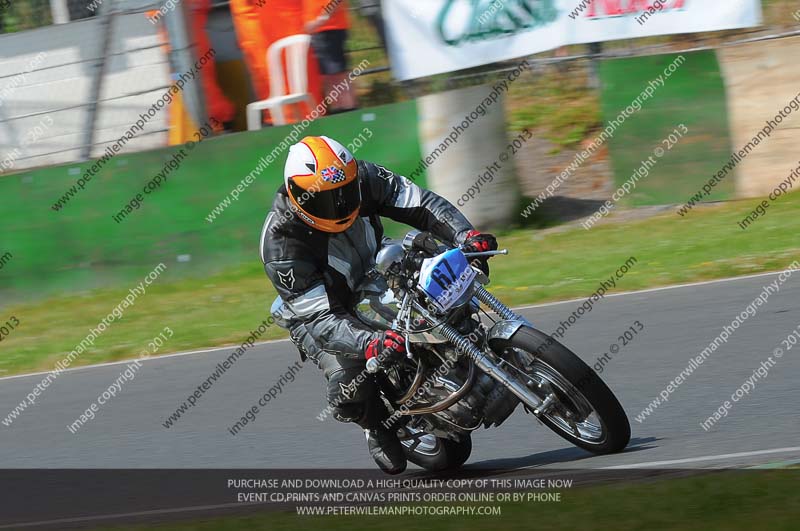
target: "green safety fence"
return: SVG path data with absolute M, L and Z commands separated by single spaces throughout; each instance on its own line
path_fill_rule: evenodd
M 643 101 L 641 110 L 630 115 L 615 132 L 610 142 L 610 156 L 615 176 L 615 187 L 620 186 L 634 175 L 650 154 L 656 162 L 646 177 L 640 177 L 633 192 L 624 201 L 633 205 L 683 204 L 729 161 L 732 152 L 724 84 L 716 54 L 713 50 L 688 53 L 606 60 L 601 63 L 599 70 L 602 82 L 601 101 L 603 118 L 606 125 L 633 102 L 641 92 L 682 54 L 685 59 L 669 77 L 664 76 L 664 83 L 656 88 L 651 98 Z M 731 177 L 715 187 L 713 199 L 731 198 L 734 192 L 734 181 Z M 681 138 L 674 134 L 675 129 L 682 131 L 681 124 L 689 131 Z M 672 142 L 663 143 L 671 135 L 678 141 L 669 149 Z M 660 147 L 666 151 L 660 158 L 653 153 Z
M 206 275 L 230 266 L 259 261 L 259 233 L 275 192 L 282 183 L 285 151 L 211 223 L 205 218 L 292 130 L 293 125 L 206 139 L 189 152 L 158 190 L 145 196 L 142 206 L 118 223 L 113 218 L 175 155 L 182 146 L 113 157 L 60 212 L 51 208 L 93 161 L 34 170 L 0 177 L 0 207 L 4 225 L 0 242 L 0 256 L 12 255 L 0 271 L 0 304 L 42 296 L 115 285 L 139 279 L 161 261 L 169 266 L 165 276 Z M 410 173 L 420 158 L 416 103 L 410 101 L 331 116 L 314 121 L 301 135 L 327 135 L 346 144 L 355 144 L 355 157 L 378 162 L 402 174 Z

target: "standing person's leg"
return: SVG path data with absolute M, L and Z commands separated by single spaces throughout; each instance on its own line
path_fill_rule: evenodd
M 249 72 L 255 99 L 262 100 L 270 97 L 269 84 L 269 77 L 266 62 L 267 43 L 263 34 L 263 30 L 259 8 L 248 0 L 231 0 L 230 8 L 238 43 L 242 52 Z
M 342 29 L 336 29 L 313 33 L 311 43 L 322 73 L 326 96 L 331 96 L 335 101 L 331 108 L 335 111 L 341 112 L 357 108 L 357 100 L 354 88 L 350 79 L 345 53 L 344 44 L 347 37 L 347 31 Z
M 235 118 L 236 110 L 233 104 L 224 93 L 220 87 L 217 80 L 215 61 L 213 55 L 211 43 L 206 28 L 210 6 L 210 0 L 193 0 L 191 7 L 191 16 L 193 36 L 197 47 L 196 52 L 198 59 L 203 57 L 204 65 L 200 73 L 207 107 L 206 111 L 209 117 L 217 121 L 217 124 L 212 124 L 216 131 L 223 130 L 222 124 L 227 124 Z
M 362 16 L 368 19 L 378 35 L 381 45 L 385 52 L 387 49 L 384 24 L 382 16 L 381 0 L 359 0 L 360 7 L 359 10 Z

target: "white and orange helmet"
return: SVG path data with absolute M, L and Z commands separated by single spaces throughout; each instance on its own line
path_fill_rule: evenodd
M 314 229 L 334 233 L 343 232 L 352 225 L 358 216 L 361 204 L 361 196 L 356 161 L 350 152 L 338 142 L 326 136 L 309 136 L 290 147 L 284 170 L 285 184 L 293 209 L 303 221 Z

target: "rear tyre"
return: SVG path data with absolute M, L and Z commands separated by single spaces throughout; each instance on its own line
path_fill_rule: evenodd
M 456 469 L 462 466 L 469 458 L 472 448 L 471 436 L 469 434 L 463 435 L 461 441 L 456 441 L 442 438 L 410 429 L 412 436 L 401 440 L 406 457 L 409 461 L 429 471 L 439 471 Z
M 596 454 L 614 453 L 623 450 L 629 442 L 631 433 L 628 419 L 623 408 L 613 393 L 593 370 L 568 348 L 541 332 L 528 326 L 523 326 L 509 339 L 494 339 L 491 344 L 492 348 L 530 377 L 527 385 L 544 400 L 548 395 L 554 397 L 553 406 L 538 418 L 558 435 L 579 447 Z M 542 351 L 536 354 L 538 348 Z

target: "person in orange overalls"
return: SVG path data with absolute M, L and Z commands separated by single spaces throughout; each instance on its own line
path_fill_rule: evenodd
M 265 58 L 269 43 L 262 25 L 261 10 L 256 0 L 230 0 L 230 9 L 238 42 L 250 75 L 256 99 L 261 100 L 269 98 L 269 80 L 266 62 Z
M 234 105 L 225 95 L 217 82 L 215 61 L 210 57 L 200 72 L 201 80 L 206 102 L 208 117 L 217 120 L 218 125 L 230 122 L 234 119 L 236 112 Z M 191 7 L 192 11 L 192 32 L 197 48 L 197 57 L 205 55 L 212 47 L 206 29 L 210 7 L 210 0 L 192 0 Z
M 302 13 L 302 0 L 231 0 L 231 10 L 238 41 L 250 73 L 257 99 L 262 100 L 270 97 L 270 75 L 265 55 L 270 45 L 282 38 L 292 35 L 304 33 Z M 318 69 L 311 51 L 309 51 L 308 72 L 308 89 L 315 101 L 322 100 L 322 85 Z M 284 110 L 288 122 L 298 121 L 302 118 L 295 105 Z M 305 113 L 309 113 L 312 109 L 304 109 Z M 284 86 L 284 91 L 288 91 L 288 86 Z
M 355 109 L 357 105 L 356 96 L 348 76 L 348 69 L 344 46 L 347 36 L 347 31 L 349 27 L 348 6 L 347 0 L 303 0 L 303 16 L 305 31 L 312 35 L 311 45 L 318 59 L 326 94 L 330 94 L 335 90 L 339 95 L 332 107 L 334 111 L 339 112 Z M 333 87 L 344 87 L 343 89 Z
M 216 73 L 216 64 L 213 56 L 207 56 L 200 75 L 200 81 L 207 105 L 206 114 L 215 120 L 211 124 L 212 129 L 218 133 L 229 128 L 229 124 L 235 117 L 236 110 L 234 105 L 225 95 L 217 82 Z M 193 138 L 199 127 L 187 109 L 182 93 L 177 93 L 168 108 L 168 120 L 169 126 L 168 145 L 182 144 Z M 210 8 L 210 0 L 201 0 L 192 3 L 190 20 L 196 57 L 204 56 L 212 48 L 205 28 Z M 164 53 L 168 55 L 171 50 L 169 36 L 163 21 L 164 13 L 158 10 L 148 10 L 144 14 L 150 22 L 157 25 L 157 31 Z

